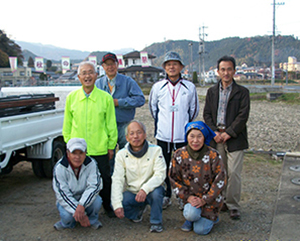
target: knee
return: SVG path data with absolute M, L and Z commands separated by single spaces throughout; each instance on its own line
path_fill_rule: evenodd
M 102 198 L 98 195 L 97 195 L 95 200 L 92 205 L 94 210 L 97 212 L 98 211 L 99 212 L 101 208 L 102 202 Z
M 149 198 L 153 200 L 154 201 L 159 201 L 161 200 L 162 202 L 164 195 L 164 190 L 162 186 L 155 188 L 152 192 L 148 194 Z
M 210 233 L 211 229 L 212 228 L 205 227 L 201 226 L 203 227 L 194 227 L 194 232 L 199 235 L 206 235 Z
M 193 222 L 198 221 L 200 219 L 201 215 L 201 210 L 200 208 L 196 208 L 194 207 L 189 203 L 188 203 L 184 206 L 183 215 L 184 216 L 186 220 Z

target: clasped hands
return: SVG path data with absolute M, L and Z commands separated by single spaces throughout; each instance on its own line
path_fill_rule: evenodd
M 192 195 L 188 197 L 187 202 L 191 204 L 194 207 L 199 208 L 205 205 L 206 203 L 207 202 L 203 199 L 199 197 L 195 196 L 192 196 Z
M 81 224 L 81 226 L 86 227 L 90 226 L 90 222 L 87 215 L 86 215 L 84 206 L 80 205 L 78 205 L 73 216 L 75 220 Z

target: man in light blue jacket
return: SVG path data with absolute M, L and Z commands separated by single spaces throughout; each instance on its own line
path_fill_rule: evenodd
M 111 94 L 113 98 L 115 107 L 116 118 L 118 131 L 118 141 L 119 149 L 122 149 L 125 145 L 127 143 L 125 135 L 125 129 L 129 122 L 134 119 L 135 113 L 135 109 L 144 105 L 145 101 L 145 98 L 142 91 L 136 81 L 134 81 L 131 77 L 123 75 L 118 73 L 118 59 L 114 53 L 106 53 L 102 59 L 101 64 L 105 71 L 106 75 L 96 80 L 95 84 L 98 88 L 107 92 Z M 114 162 L 114 158 L 110 161 L 111 169 L 111 173 L 113 173 Z
M 53 187 L 56 197 L 56 204 L 60 214 L 61 220 L 54 224 L 54 228 L 57 230 L 61 230 L 67 228 L 74 228 L 77 222 L 79 222 L 81 226 L 86 227 L 90 226 L 94 229 L 99 229 L 102 225 L 98 218 L 98 214 L 102 204 L 102 198 L 98 195 L 102 187 L 102 181 L 96 162 L 93 158 L 86 156 L 87 144 L 85 140 L 81 138 L 71 138 L 67 144 L 67 154 L 55 165 L 53 175 Z

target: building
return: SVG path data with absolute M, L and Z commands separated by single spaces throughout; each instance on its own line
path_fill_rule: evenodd
M 287 62 L 283 63 L 280 63 L 280 68 L 281 68 L 288 71 L 289 72 L 295 72 L 300 71 L 300 62 L 297 62 L 297 58 L 293 56 L 289 56 L 288 58 L 288 62 L 286 63 Z
M 159 80 L 160 76 L 160 74 L 164 72 L 164 69 L 162 68 L 152 66 L 152 59 L 156 58 L 156 56 L 149 54 L 148 55 L 148 66 L 142 66 L 141 56 L 140 52 L 136 51 L 134 51 L 123 55 L 124 64 L 124 68 L 119 68 L 118 71 L 120 73 L 129 76 L 135 80 L 140 83 L 150 83 Z
M 0 68 L 0 87 L 5 87 L 3 86 L 11 87 L 24 85 L 22 84 L 31 80 L 30 79 L 32 78 L 32 69 L 28 67 L 18 66 L 17 70 L 14 72 L 11 71 L 11 68 L 7 67 L 8 68 Z

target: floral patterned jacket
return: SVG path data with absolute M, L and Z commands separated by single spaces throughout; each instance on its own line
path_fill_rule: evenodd
M 189 148 L 186 146 L 179 149 L 174 153 L 169 173 L 170 181 L 176 195 L 186 203 L 189 196 L 193 195 L 204 199 L 207 203 L 202 208 L 201 216 L 214 221 L 218 218 L 219 212 L 223 203 L 223 198 L 221 191 L 225 188 L 227 181 L 225 168 L 220 155 L 216 150 L 204 144 L 203 148 L 198 153 L 198 158 L 194 160 L 191 156 L 191 151 L 189 154 Z

